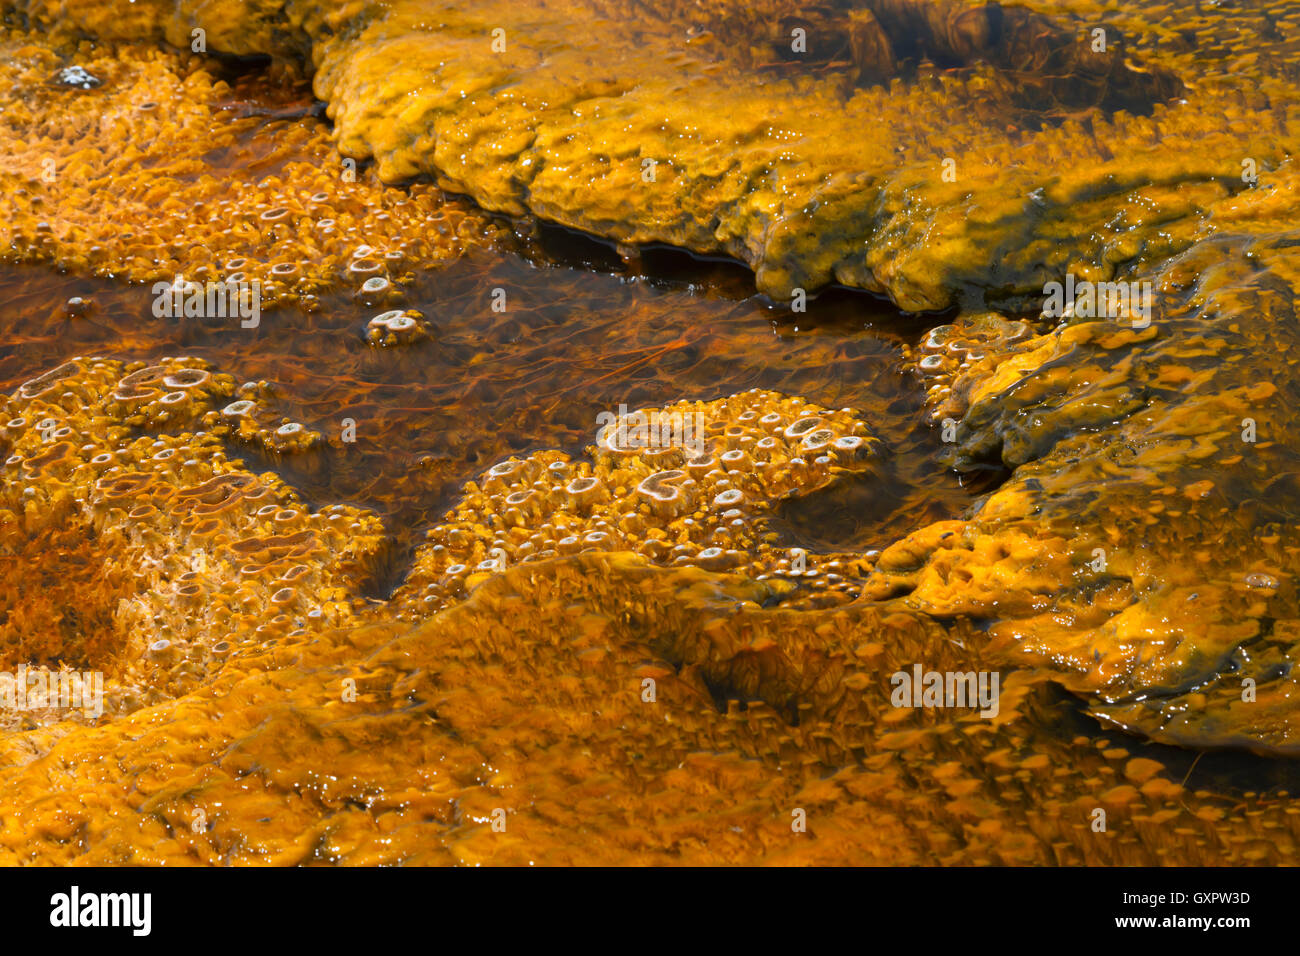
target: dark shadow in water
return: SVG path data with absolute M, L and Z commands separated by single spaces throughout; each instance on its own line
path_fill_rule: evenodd
M 1054 703 L 1049 709 L 1050 719 L 1042 730 L 1057 739 L 1068 740 L 1081 736 L 1090 738 L 1092 746 L 1100 743 L 1129 751 L 1131 757 L 1143 757 L 1158 761 L 1166 768 L 1163 775 L 1174 782 L 1183 784 L 1188 791 L 1208 790 L 1227 799 L 1252 794 L 1273 796 L 1300 793 L 1300 761 L 1275 755 L 1265 756 L 1239 750 L 1196 750 L 1155 743 L 1111 727 L 1088 713 L 1086 702 L 1052 682 L 1049 686 Z

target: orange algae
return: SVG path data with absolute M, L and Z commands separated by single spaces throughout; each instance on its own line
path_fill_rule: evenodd
M 148 282 L 257 282 L 259 299 L 268 307 L 287 298 L 315 307 L 321 293 L 341 286 L 356 289 L 376 275 L 400 287 L 414 267 L 430 268 L 501 237 L 503 232 L 483 215 L 425 183 L 397 191 L 333 150 L 327 128 L 312 115 L 309 92 L 290 78 L 250 91 L 247 81 L 205 57 L 128 43 L 110 47 L 34 42 L 25 33 L 0 33 L 0 134 L 8 144 L 9 175 L 0 191 L 0 248 L 10 261 L 48 262 L 64 270 Z M 81 84 L 60 81 L 71 61 L 90 79 Z
M 1285 38 L 1297 11 L 1281 2 L 1199 13 L 1142 3 L 1152 28 L 1103 5 L 1079 4 L 1073 12 L 1006 5 L 994 30 L 987 3 L 877 0 L 853 15 L 829 5 L 807 14 L 802 29 L 836 40 L 804 57 L 791 49 L 791 7 L 773 3 L 767 17 L 743 3 L 655 5 L 634 18 L 602 0 L 581 0 L 521 9 L 514 2 L 459 4 L 304 2 L 286 9 L 254 3 L 199 4 L 158 0 L 119 25 L 112 5 L 20 3 L 33 19 L 58 19 L 102 36 L 153 35 L 185 46 L 193 29 L 205 29 L 213 50 L 292 57 L 310 45 L 316 93 L 328 104 L 342 155 L 374 158 L 379 178 L 391 182 L 426 173 L 490 210 L 537 216 L 626 243 L 660 242 L 737 257 L 754 267 L 759 288 L 784 297 L 834 281 L 885 292 L 907 309 L 939 309 L 987 290 L 1024 294 L 1067 269 L 1107 278 L 1119 267 L 1153 264 L 1215 230 L 1205 214 L 1247 189 L 1241 160 L 1270 173 L 1295 149 L 1287 66 L 1295 55 Z M 1224 38 L 1252 36 L 1252 83 L 1245 89 L 1234 73 L 1241 52 Z M 1068 101 L 1027 116 L 1021 102 L 1027 83 Z M 869 11 L 897 56 L 877 75 L 882 53 L 860 15 Z M 1199 30 L 1220 38 L 1194 50 L 1185 34 Z M 777 71 L 755 49 L 783 50 Z M 1093 50 L 1096 28 L 1110 31 L 1103 49 Z M 904 39 L 920 36 L 923 48 L 908 52 Z M 1181 22 L 1186 32 L 1158 27 L 1166 19 Z
M 3 402 L 0 450 L 5 459 L 0 487 L 0 533 L 5 550 L 7 615 L 0 627 L 5 667 L 69 664 L 105 673 L 105 712 L 111 717 L 182 695 L 241 654 L 246 644 L 303 634 L 352 619 L 359 601 L 357 593 L 384 545 L 378 518 L 342 505 L 312 512 L 272 473 L 254 474 L 227 457 L 217 437 L 198 427 L 200 414 L 231 397 L 235 382 L 191 359 L 172 359 L 151 368 L 79 357 L 23 385 Z M 4 719 L 12 730 L 32 716 L 5 710 Z
M 1285 859 L 1295 846 L 1275 797 L 1193 799 L 1164 770 L 1166 757 L 1131 766 L 1043 729 L 1061 723 L 1059 702 L 1042 676 L 1006 674 L 996 716 L 890 706 L 889 675 L 918 663 L 951 671 L 996 669 L 1001 654 L 959 619 L 948 630 L 901 598 L 804 611 L 777 608 L 789 585 L 694 567 L 656 568 L 642 555 L 612 552 L 546 557 L 478 576 L 469 594 L 416 628 L 392 622 L 400 607 L 360 611 L 345 598 L 357 580 L 330 569 L 341 546 L 375 547 L 365 516 L 343 514 L 344 537 L 327 550 L 284 551 L 305 584 L 340 580 L 328 622 L 390 621 L 341 629 L 272 617 L 278 555 L 298 535 L 266 534 L 255 545 L 272 562 L 234 585 L 225 555 L 246 553 L 243 540 L 216 540 L 205 576 L 187 571 L 197 527 L 185 538 L 188 505 L 152 546 L 162 567 L 150 573 L 169 634 L 191 649 L 213 632 L 249 635 L 230 657 L 165 684 L 149 673 L 145 692 L 91 727 L 50 726 L 9 732 L 0 836 L 8 861 L 362 863 L 783 862 L 1116 863 Z M 57 398 L 79 422 L 87 404 L 115 411 L 158 372 L 84 359 L 31 382 L 9 401 L 17 410 L 46 413 Z M 234 384 L 191 361 L 173 360 L 169 375 L 213 388 L 191 412 L 211 416 Z M 164 578 L 177 572 L 180 589 L 199 581 L 220 621 L 181 611 Z M 507 480 L 531 463 L 513 459 L 485 479 L 486 501 L 504 501 Z M 791 401 L 758 393 L 718 403 L 737 417 Z M 95 512 L 130 494 L 117 477 L 88 493 Z M 6 466 L 20 485 L 49 453 Z M 263 519 L 314 523 L 290 503 Z M 159 428 L 137 411 L 133 425 L 107 426 L 110 434 Z M 206 504 L 209 479 L 174 495 Z M 1099 806 L 1110 815 L 1107 834 L 1095 834 L 1088 821 Z M 38 433 L 28 429 L 14 447 L 42 449 Z M 796 809 L 810 821 L 806 833 L 790 828 Z M 251 487 L 248 473 L 223 470 L 238 486 Z M 152 441 L 121 438 L 128 455 Z M 878 562 L 887 569 L 898 561 L 891 547 Z M 418 556 L 413 581 L 434 556 Z M 574 827 L 600 839 L 574 842 Z M 108 555 L 135 554 L 114 541 Z M 1119 790 L 1136 774 L 1143 789 Z M 232 521 L 251 521 L 237 503 Z M 1227 818 L 1209 826 L 1210 808 Z M 456 521 L 434 535 L 456 535 Z
M 939 638 L 935 624 L 907 611 L 856 605 L 818 611 L 760 610 L 764 589 L 742 579 L 694 569 L 657 569 L 632 556 L 585 554 L 510 569 L 414 631 L 389 625 L 325 632 L 312 642 L 255 652 L 185 698 L 66 737 L 51 755 L 3 771 L 10 806 L 28 809 L 0 817 L 6 861 L 347 863 L 854 862 L 1037 863 L 1278 860 L 1295 851 L 1295 831 L 1275 798 L 1196 798 L 1159 770 L 1121 796 L 1120 785 L 1151 770 L 1076 741 L 1068 761 L 1053 761 L 1026 728 L 1058 723 L 1059 708 L 1043 682 L 1009 681 L 996 722 L 912 710 L 901 722 L 880 687 L 885 673 L 920 656 L 945 670 L 988 665 L 977 653 Z M 1109 813 L 1108 833 L 1094 833 L 1088 822 L 1096 807 Z M 860 637 L 888 628 L 886 647 L 865 648 Z M 807 832 L 791 829 L 794 810 L 806 813 Z M 1214 823 L 1184 807 L 1223 811 Z M 140 769 L 128 778 L 114 768 L 118 761 Z
M 998 622 L 991 631 L 1011 654 L 1062 671 L 1070 687 L 1099 694 L 1096 712 L 1169 742 L 1231 744 L 1292 752 L 1299 730 L 1290 700 L 1297 608 L 1294 577 L 1300 566 L 1292 485 L 1297 453 L 1285 437 L 1295 430 L 1295 376 L 1268 374 L 1259 357 L 1275 349 L 1286 354 L 1294 337 L 1291 294 L 1276 278 L 1296 269 L 1288 239 L 1260 239 L 1200 244 L 1156 275 L 1157 304 L 1146 328 L 1125 319 L 1067 317 L 1036 336 L 1026 326 L 986 317 L 930 334 L 917 364 L 922 376 L 935 375 L 933 414 L 951 429 L 953 457 L 959 468 L 992 456 L 1016 471 L 954 535 L 925 530 L 882 554 L 866 593 L 907 595 L 909 605 L 937 614 L 974 614 Z
M 790 600 L 804 606 L 851 599 L 861 565 L 854 556 L 809 555 L 804 549 L 775 550 L 755 519 L 778 499 L 816 491 L 841 475 L 866 470 L 876 463 L 880 444 L 848 410 L 830 411 L 787 396 L 757 390 L 709 403 L 687 403 L 615 417 L 600 431 L 590 462 L 573 462 L 563 453 L 541 453 L 496 464 L 466 490 L 465 498 L 429 536 L 430 543 L 417 552 L 413 572 L 395 597 L 406 607 L 429 614 L 485 576 L 514 564 L 585 551 L 635 551 L 657 563 L 740 570 L 760 581 L 774 574 L 789 580 Z
M 1138 83 L 1144 116 L 1100 105 L 1030 130 L 994 120 L 1024 119 L 1011 62 L 979 63 L 980 27 L 955 4 L 878 4 L 850 21 L 850 51 L 815 75 L 764 61 L 775 40 L 735 45 L 753 24 L 726 4 L 682 51 L 677 10 L 633 26 L 600 16 L 584 43 L 561 49 L 568 7 L 540 11 L 521 26 L 516 60 L 491 53 L 490 28 L 505 7 L 445 12 L 442 31 L 415 29 L 412 4 L 301 5 L 280 31 L 272 11 L 232 5 L 228 21 L 259 28 L 214 32 L 214 49 L 295 56 L 314 43 L 317 89 L 330 102 L 344 154 L 374 156 L 385 180 L 430 171 L 493 209 L 532 213 L 628 242 L 660 240 L 746 259 L 773 293 L 835 279 L 888 293 L 911 310 L 967 300 L 981 309 L 926 337 L 915 367 L 958 470 L 997 462 L 1013 474 L 966 517 L 917 528 L 876 557 L 807 555 L 852 564 L 854 603 L 797 602 L 758 514 L 742 514 L 715 557 L 690 527 L 677 453 L 596 446 L 589 463 L 542 451 L 493 466 L 437 528 L 392 602 L 359 616 L 358 587 L 383 540 L 373 517 L 345 510 L 346 529 L 320 548 L 296 532 L 255 537 L 241 605 L 217 626 L 257 635 L 237 657 L 163 679 L 122 664 L 123 702 L 97 727 L 16 728 L 7 738 L 0 834 L 7 862 L 713 862 L 1198 863 L 1283 861 L 1297 852 L 1285 794 L 1234 797 L 1182 789 L 1178 752 L 1143 745 L 1140 758 L 1065 712 L 1051 679 L 1084 696 L 1093 713 L 1166 742 L 1292 749 L 1291 662 L 1296 636 L 1292 429 L 1293 375 L 1270 375 L 1259 356 L 1290 348 L 1296 268 L 1286 234 L 1295 216 L 1285 43 L 1274 38 L 1247 93 L 1226 80 L 1240 49 L 1189 49 L 1176 33 L 1081 3 L 1073 8 L 1133 36 L 1137 62 L 1164 72 L 1146 87 L 1111 64 L 1095 75 Z M 193 476 L 150 465 L 165 501 L 188 502 L 147 542 L 76 545 L 98 494 L 132 496 L 136 487 L 62 485 L 82 460 L 25 423 L 17 427 L 4 544 L 41 585 L 12 604 L 68 615 L 51 545 L 70 549 L 72 566 L 118 562 L 85 610 L 90 627 L 31 628 L 32 615 L 9 617 L 12 660 L 96 661 L 155 629 L 210 654 L 211 624 L 173 614 L 180 593 L 142 605 L 118 555 L 143 553 L 175 574 L 194 559 L 183 511 L 228 500 L 206 473 L 248 477 L 213 444 L 224 436 L 276 456 L 308 453 L 320 436 L 279 432 L 253 390 L 180 359 L 153 370 L 93 362 L 53 379 L 87 380 L 89 437 L 135 460 L 145 433 L 201 463 Z M 992 300 L 1030 291 L 1069 268 L 1083 278 L 1148 277 L 1159 290 L 1150 327 L 1119 318 L 1016 319 L 982 311 Z M 889 706 L 889 676 L 919 663 L 942 670 L 1007 669 L 996 718 Z M 890 9 L 973 25 L 974 45 L 953 73 L 895 64 Z M 273 606 L 289 571 L 307 582 L 293 601 L 328 601 L 340 628 L 306 627 Z M 129 29 L 182 42 L 190 8 L 160 4 Z M 537 476 L 556 463 L 596 482 L 563 500 Z M 328 533 L 274 476 L 262 476 L 292 520 Z M 782 490 L 818 491 L 828 472 L 757 488 L 762 513 Z M 1295 13 L 1262 3 L 1212 15 L 1250 25 Z M 208 375 L 173 415 L 160 381 Z M 632 44 L 638 49 L 609 74 L 592 68 L 592 49 Z M 775 77 L 745 94 L 725 73 L 737 64 Z M 1199 77 L 1179 102 L 1162 103 L 1167 76 Z M 1267 175 L 1268 189 L 1253 189 L 1239 174 L 1244 153 Z M 942 179 L 938 142 L 959 157 L 956 182 Z M 212 594 L 229 594 L 234 559 L 224 557 Z M 754 421 L 790 397 L 757 394 Z M 1111 815 L 1107 833 L 1088 826 L 1098 807 Z M 336 546 L 354 547 L 356 561 L 334 566 Z M 860 462 L 878 481 L 881 447 Z M 643 159 L 657 159 L 654 189 L 641 176 Z M 790 829 L 795 809 L 808 814 L 808 833 Z M 712 502 L 721 476 L 700 469 Z M 576 499 L 603 488 L 611 503 Z

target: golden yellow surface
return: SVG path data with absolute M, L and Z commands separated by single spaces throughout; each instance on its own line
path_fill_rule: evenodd
M 880 444 L 848 409 L 832 411 L 786 396 L 756 390 L 710 403 L 682 403 L 663 409 L 637 410 L 614 419 L 597 434 L 591 462 L 574 462 L 561 452 L 544 452 L 496 464 L 467 489 L 463 500 L 429 536 L 429 543 L 418 551 L 410 575 L 394 597 L 405 613 L 428 614 L 445 606 L 450 599 L 513 564 L 586 551 L 635 551 L 655 563 L 740 571 L 760 582 L 774 575 L 788 579 L 792 606 L 822 605 L 856 597 L 855 583 L 865 569 L 855 556 L 813 555 L 773 549 L 760 518 L 778 500 L 816 492 L 842 475 L 867 471 L 875 462 Z
M 105 672 L 105 712 L 114 717 L 185 693 L 240 656 L 248 644 L 292 633 L 294 637 L 354 619 L 355 592 L 384 546 L 377 518 L 344 505 L 308 510 L 273 472 L 255 474 L 227 457 L 216 435 L 202 428 L 204 412 L 230 404 L 236 383 L 195 360 L 175 359 L 153 367 L 79 357 L 24 384 L 0 408 L 0 451 L 5 457 L 5 478 L 0 487 L 0 524 L 6 616 L 0 631 L 4 670 L 13 671 L 20 664 Z M 2 711 L 7 730 L 24 729 L 34 721 L 29 713 Z
M 1043 334 L 1025 337 L 1024 327 L 986 316 L 929 335 L 916 364 L 922 377 L 932 376 L 933 416 L 953 424 L 953 456 L 960 465 L 993 456 L 1016 470 L 957 536 L 881 555 L 879 593 L 909 590 L 908 604 L 935 614 L 976 614 L 1003 620 L 990 631 L 1012 654 L 1065 672 L 1069 687 L 1101 694 L 1096 711 L 1169 742 L 1231 744 L 1294 752 L 1300 739 L 1291 666 L 1300 614 L 1293 576 L 1300 565 L 1294 497 L 1296 407 L 1300 404 L 1292 357 L 1297 339 L 1290 282 L 1298 263 L 1289 238 L 1260 239 L 1201 243 L 1156 274 L 1158 301 L 1148 328 L 1134 328 L 1131 321 L 1071 318 Z M 1242 695 L 1246 679 L 1254 681 L 1255 701 Z
M 1287 37 L 1299 14 L 1286 2 L 1199 11 L 1145 2 L 1137 15 L 1086 3 L 1065 15 L 1052 3 L 1033 13 L 1008 5 L 997 29 L 981 20 L 983 4 L 942 0 L 874 0 L 866 5 L 901 61 L 881 71 L 880 43 L 865 41 L 851 14 L 824 7 L 806 16 L 812 44 L 806 55 L 793 52 L 792 29 L 802 11 L 796 4 L 654 4 L 628 15 L 621 4 L 592 0 L 522 6 L 512 0 L 460 4 L 407 0 L 381 5 L 314 0 L 282 11 L 255 3 L 156 2 L 122 22 L 99 0 L 64 5 L 18 4 L 40 20 L 82 26 L 101 36 L 163 35 L 179 46 L 203 28 L 211 49 L 289 57 L 309 43 L 316 94 L 328 104 L 342 155 L 373 158 L 385 182 L 427 173 L 490 210 L 538 216 L 628 243 L 659 241 L 740 258 L 754 267 L 760 289 L 782 296 L 835 281 L 887 293 L 907 309 L 940 308 L 969 299 L 971 285 L 1026 294 L 1067 269 L 1108 277 L 1120 263 L 1152 264 L 1215 230 L 1202 216 L 1243 191 L 1242 159 L 1272 172 L 1296 145 L 1287 65 L 1295 56 Z M 902 55 L 924 37 L 919 57 L 965 64 L 966 69 L 902 69 Z M 1046 124 L 1022 105 L 1028 87 L 1056 104 Z M 1095 24 L 1109 31 L 1106 52 L 1091 52 Z M 1233 37 L 1251 37 L 1248 51 L 1232 46 Z
M 889 451 L 867 416 L 764 390 L 674 406 L 722 424 L 703 458 L 596 444 L 584 458 L 543 450 L 497 462 L 464 488 L 389 601 L 365 599 L 391 529 L 349 505 L 305 506 L 283 480 L 225 457 L 225 439 L 269 456 L 310 456 L 320 436 L 281 428 L 257 391 L 192 358 L 143 367 L 87 357 L 35 378 L 5 399 L 0 486 L 3 663 L 102 668 L 111 686 L 103 720 L 40 713 L 9 721 L 0 740 L 0 863 L 1276 863 L 1296 860 L 1296 818 L 1287 793 L 1189 783 L 1197 764 L 1159 743 L 1289 754 L 1297 744 L 1292 660 L 1297 644 L 1295 288 L 1294 6 L 1263 3 L 1189 10 L 1153 2 L 1123 13 L 1084 3 L 1018 10 L 995 32 L 973 4 L 880 2 L 808 15 L 811 43 L 847 36 L 847 48 L 796 61 L 785 50 L 794 7 L 666 4 L 630 18 L 610 3 L 362 3 L 116 5 L 15 3 L 31 20 L 131 43 L 79 51 L 86 69 L 119 79 L 105 92 L 50 88 L 4 112 L 5 137 L 25 144 L 0 196 L 11 256 L 140 280 L 241 259 L 240 272 L 294 263 L 299 296 L 352 276 L 358 239 L 412 267 L 448 259 L 484 236 L 430 239 L 427 221 L 485 223 L 425 183 L 385 187 L 424 174 L 491 211 L 536 216 L 626 243 L 665 242 L 750 263 L 760 289 L 781 297 L 833 281 L 888 294 L 905 310 L 963 307 L 908 360 L 953 468 L 1005 467 L 1010 475 L 965 516 L 917 527 L 874 555 L 812 554 L 802 579 L 766 524 L 777 501 L 892 478 Z M 232 91 L 189 57 L 140 44 L 184 44 L 199 24 L 213 52 L 272 55 L 288 80 L 304 57 L 335 131 L 287 118 L 266 132 L 266 185 L 201 173 L 205 151 L 244 142 L 249 118 L 213 123 Z M 1081 279 L 1150 279 L 1156 293 L 1149 327 L 1121 318 L 1037 317 L 1038 290 L 1070 269 Z M 889 675 L 914 667 L 1003 674 L 998 715 L 891 707 Z M 8 34 L 5 72 L 23 90 L 60 68 L 52 48 Z M 1124 39 L 1096 64 L 1080 48 L 1097 22 Z M 375 177 L 345 185 L 333 168 L 341 156 L 375 160 Z M 177 165 L 160 167 L 120 143 L 160 143 Z M 906 55 L 901 36 L 924 36 L 931 62 Z M 833 453 L 800 457 L 819 428 Z M 1021 45 L 1027 34 L 1050 37 L 1046 59 Z M 1092 716 L 1135 731 L 1122 746 Z M 322 242 L 320 219 L 349 224 Z M 42 158 L 67 175 L 41 183 Z M 375 345 L 402 342 L 369 326 Z M 137 112 L 143 95 L 169 108 Z
M 132 43 L 106 50 L 84 43 L 74 49 L 75 62 L 101 85 L 87 89 L 58 82 L 68 54 L 12 31 L 0 35 L 0 129 L 7 145 L 7 173 L 0 187 L 0 248 L 9 260 L 47 262 L 61 269 L 141 282 L 256 280 L 265 307 L 287 298 L 315 307 L 319 293 L 340 286 L 357 290 L 371 277 L 400 283 L 414 267 L 429 268 L 494 239 L 501 231 L 482 215 L 426 184 L 399 191 L 384 189 L 366 167 L 347 166 L 329 141 L 327 129 L 311 119 L 290 79 L 253 93 L 220 78 L 221 66 L 197 55 Z
M 11 3 L 33 21 L 114 38 L 160 37 L 187 49 L 197 28 L 212 52 L 271 55 L 289 63 L 310 45 L 316 94 L 327 103 L 342 156 L 374 160 L 378 178 L 392 183 L 425 173 L 489 210 L 537 216 L 626 243 L 665 242 L 703 252 L 725 252 L 753 265 L 759 288 L 781 297 L 833 281 L 887 293 L 908 310 L 970 303 L 973 287 L 1023 295 L 1071 268 L 1081 276 L 1108 278 L 1121 266 L 1149 266 L 1218 229 L 1208 218 L 1246 191 L 1241 164 L 1247 158 L 1268 178 L 1297 145 L 1287 65 L 1296 54 L 1286 37 L 1300 14 L 1287 2 L 1199 12 L 1161 3 L 1140 4 L 1140 16 L 1081 2 L 1070 12 L 1004 7 L 997 29 L 984 22 L 984 4 L 954 0 L 875 0 L 865 5 L 900 56 L 920 37 L 922 56 L 965 64 L 965 69 L 861 70 L 881 60 L 872 43 L 842 50 L 853 16 L 830 8 L 805 18 L 814 44 L 805 56 L 790 49 L 799 8 L 791 4 L 655 4 L 629 17 L 620 4 L 591 0 L 520 7 L 514 0 L 459 4 L 409 0 L 380 5 L 318 0 L 280 7 L 252 2 Z M 1045 123 L 1021 103 L 1029 88 L 1058 104 Z M 1109 31 L 1106 52 L 1092 52 L 1094 23 Z M 1250 36 L 1249 52 L 1230 45 L 1232 36 Z

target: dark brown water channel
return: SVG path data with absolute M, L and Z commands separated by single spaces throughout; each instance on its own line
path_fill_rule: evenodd
M 578 453 L 593 439 L 601 411 L 716 398 L 751 388 L 774 389 L 831 407 L 853 407 L 892 449 L 898 481 L 888 487 L 849 484 L 783 512 L 777 522 L 795 544 L 862 549 L 884 546 L 908 529 L 963 512 L 977 492 L 942 464 L 939 438 L 920 413 L 921 391 L 901 373 L 902 347 L 921 336 L 928 323 L 863 294 L 833 291 L 810 301 L 802 314 L 747 292 L 745 270 L 660 251 L 644 257 L 655 277 L 621 275 L 610 251 L 564 235 L 548 234 L 534 243 L 546 262 L 495 252 L 475 252 L 437 271 L 417 275 L 397 305 L 424 313 L 431 335 L 410 345 L 379 348 L 366 341 L 367 320 L 389 306 L 363 306 L 349 290 L 325 296 L 315 313 L 287 306 L 262 313 L 257 329 L 242 328 L 239 319 L 155 318 L 152 288 L 62 275 L 37 267 L 0 268 L 0 297 L 9 308 L 0 343 L 0 386 L 7 390 L 77 354 L 149 361 L 167 355 L 197 355 L 243 380 L 265 384 L 262 393 L 279 414 L 326 435 L 328 446 L 312 458 L 259 461 L 243 447 L 237 452 L 255 467 L 275 467 L 313 503 L 352 502 L 382 513 L 396 543 L 390 585 L 399 579 L 411 547 L 454 498 L 461 484 L 505 457 L 547 447 Z M 66 303 L 76 296 L 90 301 L 82 316 L 72 317 Z M 344 418 L 355 421 L 355 443 L 342 441 Z

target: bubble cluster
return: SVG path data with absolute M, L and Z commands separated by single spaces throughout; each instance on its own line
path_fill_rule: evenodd
M 10 260 L 47 262 L 72 272 L 148 282 L 256 283 L 263 308 L 289 298 L 309 309 L 319 308 L 319 294 L 334 288 L 352 289 L 359 298 L 377 305 L 396 300 L 413 267 L 430 267 L 504 235 L 483 215 L 425 183 L 390 189 L 354 164 L 348 168 L 331 143 L 328 125 L 310 111 L 311 93 L 301 82 L 263 86 L 256 95 L 240 88 L 240 80 L 225 81 L 208 58 L 131 42 L 94 50 L 77 66 L 61 70 L 67 82 L 48 83 L 62 62 L 62 51 L 51 38 L 0 30 L 0 131 L 12 175 L 0 193 L 0 244 Z M 123 22 L 101 24 L 110 31 L 149 15 L 145 3 L 110 15 Z M 213 316 L 203 321 L 240 321 Z
M 319 452 L 324 440 L 320 432 L 295 421 L 276 415 L 266 400 L 271 391 L 267 383 L 247 382 L 232 390 L 234 400 L 204 413 L 200 423 L 214 435 L 249 446 L 277 461 L 291 455 L 299 465 L 309 467 L 315 462 L 310 453 Z
M 235 381 L 194 358 L 167 358 L 151 365 L 92 358 L 76 358 L 24 384 L 0 403 L 0 535 L 18 573 L 5 576 L 0 604 L 22 610 L 0 622 L 0 659 L 11 668 L 20 664 L 56 670 L 71 664 L 105 673 L 105 713 L 111 718 L 193 689 L 245 648 L 286 640 L 353 619 L 363 603 L 356 594 L 385 547 L 381 524 L 374 515 L 338 504 L 313 512 L 274 473 L 254 474 L 225 453 L 220 437 L 202 424 L 232 397 Z M 49 575 L 48 587 L 31 587 Z
M 575 461 L 562 452 L 545 451 L 499 463 L 465 487 L 463 498 L 418 552 L 413 572 L 394 598 L 406 613 L 428 614 L 464 594 L 486 575 L 517 564 L 584 552 L 635 551 L 658 565 L 700 567 L 788 581 L 787 597 L 793 606 L 809 606 L 851 599 L 863 564 L 853 557 L 817 555 L 782 547 L 760 520 L 783 498 L 809 494 L 846 475 L 879 471 L 882 445 L 848 409 L 830 410 L 775 393 L 753 390 L 713 402 L 684 402 L 617 418 L 600 429 L 589 461 Z
M 926 386 L 926 403 L 932 420 L 937 422 L 951 412 L 949 401 L 955 379 L 992 355 L 998 362 L 1005 359 L 1011 346 L 1032 336 L 1035 330 L 1025 320 L 1013 321 L 992 312 L 963 316 L 953 324 L 937 326 L 929 330 L 915 349 L 909 350 L 910 369 Z
M 418 311 L 397 309 L 380 313 L 368 321 L 366 331 L 367 340 L 373 345 L 384 347 L 408 345 L 428 337 L 428 330 L 422 314 Z

